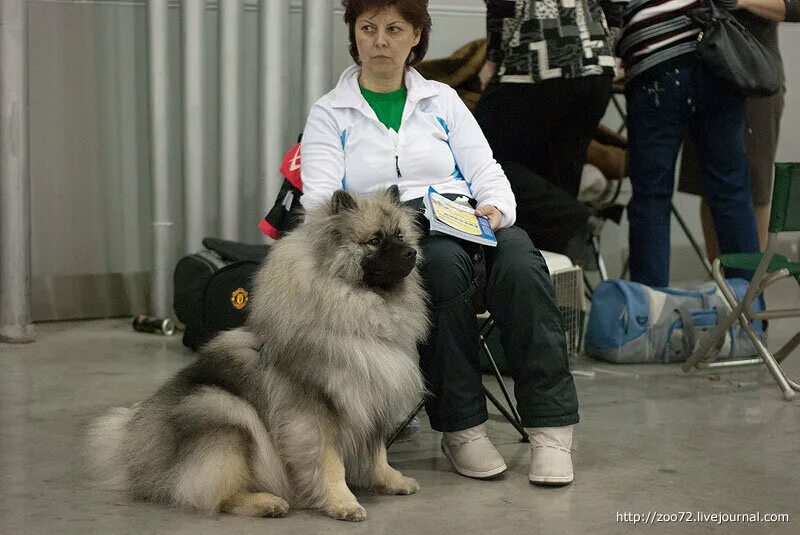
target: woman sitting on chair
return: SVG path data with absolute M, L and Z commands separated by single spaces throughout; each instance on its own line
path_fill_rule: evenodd
M 502 344 L 514 381 L 519 413 L 533 444 L 529 480 L 536 484 L 563 485 L 574 480 L 570 452 L 574 424 L 579 422 L 577 396 L 568 365 L 565 337 L 546 263 L 525 232 L 514 226 L 516 203 L 508 182 L 472 115 L 451 87 L 424 79 L 412 66 L 422 60 L 427 49 L 431 23 L 426 0 L 344 0 L 344 20 L 349 26 L 350 52 L 356 63 L 344 71 L 336 87 L 314 104 L 307 119 L 302 146 L 303 206 L 308 209 L 321 205 L 339 188 L 360 195 L 399 185 L 402 200 L 419 206 L 430 185 L 441 193 L 466 196 L 476 200 L 476 213 L 487 217 L 497 236 L 498 246 L 486 250 L 487 283 L 486 288 L 487 305 L 501 331 Z M 488 438 L 483 424 L 488 418 L 479 362 L 478 324 L 471 298 L 475 290 L 473 261 L 466 243 L 445 235 L 428 235 L 422 240 L 423 259 L 420 270 L 431 298 L 432 331 L 426 344 L 420 348 L 420 365 L 431 395 L 425 404 L 433 429 L 444 432 L 441 448 L 459 474 L 477 478 L 491 477 L 507 470 L 503 459 Z

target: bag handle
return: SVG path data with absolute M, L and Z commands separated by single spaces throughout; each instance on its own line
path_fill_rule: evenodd
M 702 35 L 719 21 L 725 21 L 734 26 L 740 31 L 748 32 L 739 21 L 731 12 L 726 9 L 720 7 L 712 0 L 707 0 L 707 7 L 692 8 L 686 15 L 702 28 L 703 30 L 697 40 L 702 40 Z
M 680 307 L 675 309 L 681 319 L 683 326 L 683 338 L 685 343 L 681 349 L 680 354 L 681 358 L 689 359 L 699 343 L 697 332 L 692 315 L 689 309 L 685 307 Z M 720 353 L 725 343 L 726 339 L 730 338 L 730 329 L 726 333 L 704 359 L 705 362 L 713 361 Z M 717 309 L 717 324 L 724 322 L 728 314 L 725 312 Z
M 679 307 L 675 309 L 678 314 L 683 324 L 683 335 L 684 343 L 680 353 L 681 358 L 685 358 L 688 359 L 696 346 L 697 342 L 697 335 L 693 319 L 691 313 L 687 307 Z

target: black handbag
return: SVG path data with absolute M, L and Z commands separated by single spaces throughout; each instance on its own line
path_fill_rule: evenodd
M 697 49 L 701 63 L 715 75 L 731 84 L 747 97 L 767 97 L 778 93 L 782 85 L 782 71 L 779 58 L 765 47 L 729 12 L 716 6 L 709 0 L 710 7 L 691 10 L 688 14 L 700 27 L 702 31 L 698 39 Z

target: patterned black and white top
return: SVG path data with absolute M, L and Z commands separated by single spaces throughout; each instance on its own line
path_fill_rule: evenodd
M 498 64 L 495 81 L 510 83 L 534 83 L 553 78 L 574 78 L 602 74 L 613 75 L 615 66 L 611 27 L 619 28 L 622 23 L 622 7 L 629 0 L 485 0 L 487 7 L 487 59 Z

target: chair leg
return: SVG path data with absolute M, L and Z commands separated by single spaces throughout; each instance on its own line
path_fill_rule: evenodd
M 400 434 L 418 414 L 422 409 L 424 405 L 424 399 L 419 401 L 419 402 L 412 412 L 409 415 L 395 430 L 386 443 L 386 447 L 387 449 L 393 444 Z
M 795 336 L 786 343 L 781 349 L 774 353 L 775 360 L 779 363 L 783 361 L 786 357 L 794 351 L 800 343 L 800 331 Z
M 511 413 L 504 407 L 500 403 L 488 390 L 484 385 L 484 391 L 487 397 L 520 433 L 522 436 L 522 441 L 527 441 L 527 434 L 524 429 L 521 417 L 500 372 L 486 341 L 489 335 L 494 328 L 495 324 L 493 319 L 489 318 L 481 328 L 479 336 L 482 348 L 492 368 L 494 374 L 504 396 L 510 408 Z
M 587 273 L 586 271 L 583 272 L 584 290 L 585 294 L 590 301 L 593 293 L 594 289 L 591 283 L 588 278 Z
M 501 374 L 484 338 L 481 339 L 483 348 L 490 363 L 497 381 L 516 421 L 521 424 L 521 417 L 518 412 L 509 391 L 506 386 Z
M 773 356 L 754 330 L 751 324 L 745 315 L 741 315 L 739 319 L 743 329 L 745 330 L 758 352 L 767 367 L 781 390 L 785 400 L 790 401 L 796 396 L 796 391 L 800 391 L 800 384 L 789 379 Z
M 689 358 L 681 366 L 681 370 L 688 375 L 699 363 L 719 342 L 726 334 L 728 330 L 737 317 L 737 313 L 741 313 L 741 305 L 737 305 L 732 314 L 726 317 L 709 335 L 704 338 Z
M 726 333 L 730 327 L 742 313 L 745 303 L 737 300 L 735 295 L 728 286 L 722 274 L 720 260 L 716 259 L 712 268 L 711 274 L 732 310 L 730 314 L 706 337 L 702 341 L 692 354 L 688 360 L 682 364 L 681 369 L 684 373 L 689 373 L 694 369 L 700 367 L 700 361 L 718 344 L 720 340 Z
M 598 236 L 594 235 L 591 239 L 592 247 L 597 264 L 600 275 L 601 281 L 605 281 L 608 280 L 608 275 L 604 261 L 602 256 L 600 253 L 600 245 Z
M 528 442 L 529 440 L 527 433 L 521 423 L 521 422 L 516 419 L 515 415 L 512 415 L 492 393 L 483 385 L 484 394 L 492 403 L 517 430 L 521 436 L 520 442 Z

